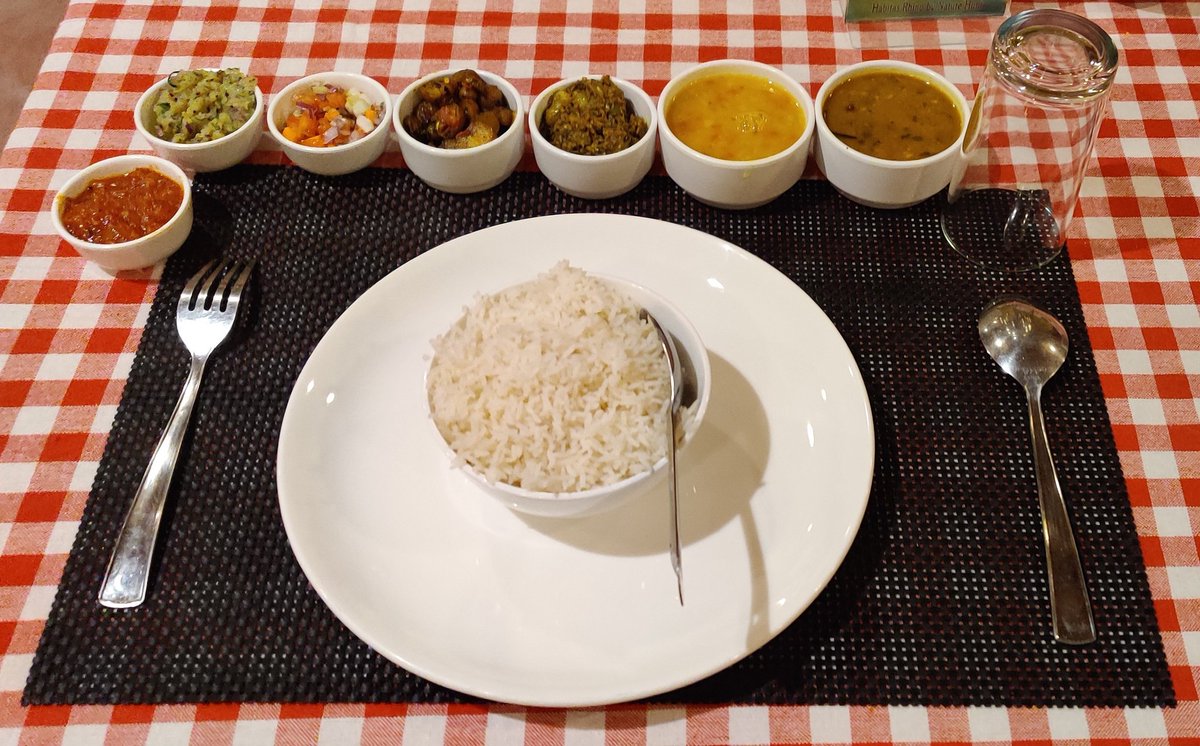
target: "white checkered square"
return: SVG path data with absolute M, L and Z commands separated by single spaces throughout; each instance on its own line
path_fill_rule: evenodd
M 1166 424 L 1165 412 L 1161 400 L 1157 399 L 1129 399 L 1128 402 L 1133 423 L 1139 425 L 1162 425 Z
M 170 34 L 172 39 L 176 39 L 184 41 L 199 41 L 202 37 L 203 24 L 199 21 L 181 20 L 177 20 L 172 24 Z
M 188 722 L 152 722 L 147 733 L 146 742 L 147 746 L 176 746 L 190 741 L 192 730 L 192 724 Z
M 1051 737 L 1057 740 L 1076 739 L 1086 739 L 1089 735 L 1088 724 L 1085 711 L 1076 709 L 1050 708 L 1046 711 Z
M 78 303 L 68 305 L 64 310 L 60 324 L 60 328 L 77 329 L 89 329 L 94 328 L 98 325 L 104 306 L 101 304 Z
M 1153 373 L 1153 369 L 1149 354 L 1146 350 L 1117 350 L 1118 363 L 1122 374 L 1127 375 L 1147 375 Z
M 1200 631 L 1184 631 L 1180 633 L 1188 660 L 1186 661 L 1187 665 L 1194 667 L 1200 664 Z
M 81 110 L 94 111 L 112 111 L 117 107 L 118 97 L 117 93 L 110 91 L 93 91 L 86 94 L 80 106 Z
M 315 26 L 312 24 L 288 24 L 286 28 L 284 39 L 285 43 L 309 43 L 313 41 L 315 37 Z
M 51 432 L 59 410 L 58 406 L 25 406 L 20 409 L 14 419 L 11 431 L 11 435 L 45 435 Z
M 1134 328 L 1140 326 L 1136 308 L 1133 304 L 1106 304 L 1104 310 L 1110 327 L 1117 328 L 1127 327 Z
M 6 653 L 0 663 L 0 691 L 6 692 L 21 691 L 25 685 L 33 658 L 33 654 L 24 654 Z
M 566 731 L 564 735 L 564 746 L 605 746 L 605 736 L 604 732 L 605 718 L 604 713 L 600 711 L 570 711 L 566 713 L 565 720 Z
M 261 744 L 275 743 L 278 726 L 278 721 L 271 719 L 266 720 L 240 720 L 235 724 L 232 742 L 233 746 L 257 746 Z
M 35 469 L 36 464 L 25 462 L 0 462 L 0 492 L 13 493 L 23 493 L 28 491 Z
M 1127 282 L 1126 266 L 1124 261 L 1119 259 L 1097 259 L 1093 263 L 1098 281 L 1104 282 Z
M 1178 465 L 1173 451 L 1142 451 L 1141 458 L 1143 464 L 1144 476 L 1148 479 L 1178 479 L 1180 475 Z
M 26 621 L 35 620 L 43 620 L 47 619 L 57 590 L 57 586 L 32 586 L 28 590 L 24 604 L 18 618 Z
M 44 551 L 46 555 L 65 555 L 69 553 L 79 528 L 79 523 L 74 521 L 60 521 L 55 523 L 52 528 Z
M 357 743 L 361 740 L 363 723 L 362 719 L 341 717 L 342 718 L 325 718 L 321 720 L 318 737 L 318 744 L 327 744 L 332 745 Z M 436 741 L 421 741 L 418 743 L 442 743 L 440 736 Z M 408 743 L 406 724 L 406 736 L 403 742 Z
M 1168 217 L 1143 217 L 1141 220 L 1145 238 L 1150 239 L 1172 239 L 1176 237 L 1177 233 L 1173 219 Z
M 32 305 L 28 304 L 0 304 L 0 329 L 7 329 L 14 330 L 22 328 L 32 309 Z
M 1180 354 L 1182 361 L 1184 372 L 1190 375 L 1195 375 L 1200 374 L 1200 350 L 1181 350 Z
M 1200 598 L 1200 567 L 1189 567 L 1167 566 L 1166 571 L 1172 599 L 1195 599 Z
M 928 710 L 923 707 L 903 707 L 893 706 L 888 708 L 891 738 L 896 742 L 929 742 L 930 734 Z
M 671 746 L 686 742 L 686 712 L 683 708 L 655 707 L 648 710 L 646 714 L 646 746 Z
M 402 743 L 406 745 L 411 744 L 421 745 L 428 744 L 440 744 L 444 742 L 446 719 L 439 716 L 410 716 L 405 719 L 404 733 Z
M 72 380 L 82 358 L 82 354 L 74 353 L 49 353 L 43 356 L 36 378 L 43 381 L 54 380 Z
M 90 461 L 76 463 L 69 485 L 69 490 L 80 492 L 89 492 L 94 484 L 96 474 L 98 470 L 98 462 Z
M 289 83 L 294 79 L 306 76 L 308 64 L 306 60 L 301 58 L 286 57 L 280 59 L 276 67 L 277 77 Z
M 1166 739 L 1168 735 L 1164 718 L 1161 710 L 1145 708 L 1129 708 L 1124 711 L 1130 738 L 1135 739 Z
M 770 731 L 769 708 L 760 706 L 732 707 L 729 712 L 729 744 L 737 746 L 746 746 L 771 743 Z
M 811 736 L 814 743 L 845 743 L 851 741 L 851 721 L 849 708 L 845 706 L 815 706 L 809 709 L 810 719 Z
M 1170 506 L 1152 507 L 1155 519 L 1157 535 L 1161 537 L 1185 537 L 1194 535 L 1187 507 Z
M 227 38 L 232 42 L 241 42 L 256 41 L 259 37 L 261 30 L 260 24 L 240 21 L 234 21 L 230 25 Z
M 968 707 L 967 711 L 971 740 L 975 742 L 1004 741 L 1008 743 L 1012 738 L 1009 716 L 1007 710 L 1000 707 Z
M 106 54 L 99 59 L 96 70 L 98 73 L 111 74 L 119 74 L 127 72 L 132 65 L 133 57 L 129 55 L 108 55 Z
M 142 20 L 130 19 L 118 19 L 113 22 L 112 29 L 108 35 L 111 39 L 134 40 L 139 40 L 143 38 L 145 25 Z
M 482 28 L 478 26 L 460 25 L 456 25 L 452 31 L 452 41 L 456 44 L 479 44 L 482 39 Z
M 65 145 L 66 149 L 83 150 L 94 150 L 100 141 L 101 131 L 97 130 L 77 128 L 71 130 L 68 134 Z
M 502 746 L 506 744 L 523 743 L 525 739 L 525 720 L 523 715 L 519 713 L 490 712 L 487 716 L 486 725 L 485 746 Z
M 1190 280 L 1185 263 L 1179 259 L 1154 259 L 1155 272 L 1158 278 L 1162 282 L 1186 282 Z
M 1167 305 L 1166 308 L 1167 315 L 1173 328 L 1193 328 L 1200 327 L 1200 308 L 1193 304 L 1180 304 L 1176 305 Z

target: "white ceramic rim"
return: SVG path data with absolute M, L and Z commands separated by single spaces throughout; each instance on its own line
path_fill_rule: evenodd
M 158 145 L 182 152 L 196 152 L 215 148 L 226 142 L 228 138 L 241 132 L 243 128 L 253 125 L 256 120 L 260 121 L 265 114 L 265 97 L 260 87 L 255 85 L 255 97 L 256 107 L 250 118 L 235 130 L 215 140 L 197 143 L 175 143 L 157 136 L 146 127 L 144 120 L 147 107 L 151 105 L 151 100 L 168 83 L 169 75 L 146 90 L 139 98 L 133 112 L 135 128 L 151 145 Z M 217 72 L 228 68 L 192 68 Z
M 660 136 L 669 140 L 674 146 L 707 165 L 735 171 L 740 171 L 784 160 L 791 157 L 796 151 L 810 147 L 815 125 L 815 115 L 812 97 L 800 83 L 781 69 L 757 61 L 729 58 L 703 63 L 689 69 L 672 78 L 664 88 L 658 99 L 658 117 L 661 121 L 659 128 Z M 805 126 L 799 138 L 784 150 L 764 158 L 742 161 L 721 159 L 701 153 L 682 142 L 671 130 L 666 118 L 666 108 L 675 90 L 681 85 L 701 75 L 710 74 L 726 67 L 734 71 L 746 67 L 753 68 L 766 78 L 781 82 L 800 103 L 805 115 Z
M 519 135 L 515 133 L 525 126 L 525 111 L 522 98 L 516 88 L 504 78 L 494 73 L 477 68 L 461 68 L 447 69 L 428 74 L 410 83 L 402 92 L 398 98 L 392 114 L 393 126 L 402 145 L 413 148 L 417 151 L 441 157 L 462 158 L 500 147 L 509 140 Z M 405 131 L 402 122 L 402 113 L 405 109 L 405 102 L 415 95 L 416 89 L 421 85 L 435 78 L 450 75 L 464 69 L 471 69 L 488 83 L 498 86 L 504 93 L 514 113 L 514 122 L 506 131 L 490 142 L 470 148 L 458 149 L 447 149 L 422 143 Z
M 971 114 L 967 100 L 958 88 L 942 75 L 928 68 L 901 60 L 868 60 L 838 70 L 820 86 L 814 106 L 817 112 L 817 125 L 823 137 L 822 145 L 828 144 L 835 146 L 855 160 L 870 165 L 899 171 L 918 169 L 943 159 L 961 148 Z M 852 74 L 873 68 L 903 70 L 918 77 L 925 77 L 953 99 L 959 110 L 961 121 L 959 135 L 955 141 L 938 153 L 919 159 L 906 161 L 885 159 L 863 153 L 847 145 L 834 135 L 825 121 L 823 114 L 824 102 L 834 87 Z
M 380 137 L 386 137 L 387 128 L 385 122 L 390 120 L 393 106 L 390 94 L 384 86 L 373 78 L 359 73 L 332 70 L 305 76 L 294 81 L 272 97 L 266 113 L 268 129 L 273 138 L 283 147 L 292 148 L 299 152 L 316 154 L 339 153 L 353 147 L 362 147 Z M 383 108 L 379 122 L 371 132 L 358 140 L 334 146 L 324 147 L 309 146 L 294 142 L 284 137 L 276 121 L 276 112 L 285 105 L 290 105 L 292 94 L 301 87 L 324 81 L 328 76 L 348 76 L 361 84 L 354 86 L 364 93 L 363 88 L 370 89 L 373 94 L 372 99 L 382 102 Z
M 480 472 L 465 462 L 457 465 L 465 474 L 486 489 L 491 489 L 521 499 L 559 503 L 586 501 L 623 491 L 638 484 L 650 479 L 666 467 L 668 458 L 664 455 L 648 469 L 612 484 L 571 492 L 548 492 L 527 490 L 504 482 L 491 482 Z M 703 347 L 703 340 L 693 324 L 676 306 L 663 296 L 631 280 L 604 273 L 588 273 L 616 287 L 632 286 L 648 296 L 653 296 L 656 302 L 672 311 L 688 335 Z M 708 406 L 711 390 L 711 371 L 706 357 L 703 363 L 705 374 L 703 390 L 697 392 L 696 407 L 678 450 L 681 454 L 690 442 L 696 428 L 701 424 Z M 452 463 L 458 455 L 433 423 L 431 413 L 429 419 L 436 437 L 443 446 Z
M 100 252 L 136 247 L 146 243 L 167 230 L 179 220 L 192 201 L 191 184 L 186 174 L 179 166 L 164 158 L 147 154 L 126 154 L 99 161 L 81 170 L 67 181 L 57 192 L 52 203 L 51 216 L 54 227 L 63 239 L 89 250 Z M 62 203 L 68 198 L 76 196 L 95 178 L 94 174 L 102 170 L 107 171 L 124 163 L 129 163 L 128 169 L 110 171 L 114 174 L 127 173 L 140 167 L 148 167 L 159 171 L 182 186 L 183 195 L 180 205 L 170 219 L 158 228 L 142 237 L 124 242 L 107 244 L 95 243 L 76 237 L 68 232 L 61 219 Z
M 609 79 L 623 91 L 627 98 L 634 97 L 640 99 L 650 113 L 647 131 L 639 140 L 623 150 L 613 153 L 598 155 L 583 155 L 561 149 L 551 143 L 541 134 L 538 121 L 546 99 L 555 91 L 581 79 L 600 79 L 605 76 L 601 74 L 588 74 L 563 79 L 551 85 L 538 94 L 530 106 L 527 119 L 531 138 L 535 144 L 547 148 L 570 163 L 582 165 L 609 162 L 629 153 L 648 139 L 654 139 L 658 130 L 658 113 L 656 104 L 645 91 L 633 83 L 610 75 Z

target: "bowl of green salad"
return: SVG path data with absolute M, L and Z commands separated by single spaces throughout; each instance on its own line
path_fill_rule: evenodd
M 262 134 L 265 111 L 264 98 L 255 78 L 235 68 L 176 71 L 150 88 L 140 98 L 134 110 L 134 126 L 158 155 L 192 172 L 209 172 L 225 169 L 242 161 L 256 148 Z

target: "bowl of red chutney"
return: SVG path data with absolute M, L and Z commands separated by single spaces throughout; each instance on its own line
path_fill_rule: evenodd
M 148 268 L 177 251 L 190 233 L 193 220 L 191 187 L 185 172 L 170 161 L 151 155 L 123 155 L 97 162 L 76 174 L 56 194 L 51 211 L 55 229 L 79 254 L 110 273 Z

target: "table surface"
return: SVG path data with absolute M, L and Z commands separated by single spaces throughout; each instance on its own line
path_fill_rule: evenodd
M 1197 3 L 1054 3 L 1093 19 L 1112 34 L 1123 62 L 1083 189 L 1069 248 L 1126 481 L 1179 705 L 1170 709 L 1037 709 L 1023 708 L 619 706 L 571 711 L 493 705 L 219 704 L 160 706 L 20 707 L 20 696 L 143 329 L 159 269 L 111 277 L 81 259 L 55 236 L 47 211 L 55 191 L 73 172 L 101 158 L 150 149 L 134 130 L 130 110 L 143 89 L 174 69 L 235 65 L 254 73 L 267 96 L 303 74 L 333 69 L 365 72 L 396 94 L 419 74 L 447 67 L 478 66 L 509 78 L 526 99 L 561 77 L 601 71 L 641 84 L 656 97 L 671 76 L 698 62 L 724 57 L 752 58 L 782 68 L 813 92 L 838 67 L 869 58 L 901 58 L 939 70 L 971 97 L 997 18 L 846 25 L 838 2 L 569 0 L 301 1 L 72 2 L 0 161 L 0 651 L 0 743 L 78 741 L 347 741 L 380 737 L 415 742 L 719 743 L 885 741 L 1018 741 L 1096 738 L 1178 740 L 1200 737 L 1200 559 L 1194 524 L 1200 520 L 1200 230 L 1200 83 L 1200 40 Z M 266 136 L 252 162 L 285 162 Z M 393 143 L 380 165 L 403 166 Z M 1011 12 L 1034 6 L 1013 1 Z

